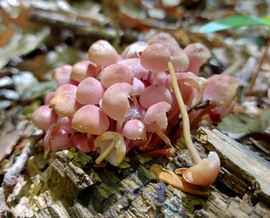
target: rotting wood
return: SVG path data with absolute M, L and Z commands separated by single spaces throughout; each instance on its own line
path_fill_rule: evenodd
M 49 166 L 44 170 L 33 170 L 39 173 L 33 177 L 29 169 L 36 169 L 38 165 L 40 154 L 35 154 L 26 165 L 25 173 L 21 174 L 26 181 L 26 185 L 22 187 L 19 193 L 5 203 L 11 210 L 14 217 L 76 217 L 80 218 L 91 217 L 167 217 L 171 218 L 180 217 L 270 217 L 270 209 L 263 201 L 262 195 L 257 194 L 261 189 L 253 185 L 261 181 L 256 179 L 247 171 L 242 169 L 237 160 L 232 161 L 226 151 L 221 153 L 225 143 L 228 150 L 232 151 L 232 147 L 239 145 L 221 133 L 215 130 L 212 131 L 201 127 L 198 133 L 198 139 L 209 150 L 216 150 L 220 155 L 222 162 L 222 170 L 216 183 L 209 187 L 209 197 L 200 197 L 184 193 L 177 189 L 160 181 L 156 181 L 155 176 L 148 170 L 152 164 L 159 164 L 168 169 L 173 170 L 178 166 L 173 162 L 182 158 L 177 157 L 173 160 L 161 157 L 154 160 L 134 149 L 128 155 L 130 167 L 121 169 L 108 165 L 102 168 L 93 168 L 93 161 L 91 156 L 82 152 L 75 150 L 57 152 L 52 156 L 52 160 L 48 160 Z M 225 186 L 235 195 L 229 195 L 222 191 Z M 182 163 L 189 163 L 190 156 L 184 155 L 187 159 Z M 204 151 L 201 146 L 199 151 Z

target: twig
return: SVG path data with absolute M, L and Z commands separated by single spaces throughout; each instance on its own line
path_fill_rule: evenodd
M 253 75 L 252 80 L 251 78 L 251 82 L 247 95 L 249 96 L 253 95 L 253 89 L 257 78 L 261 69 L 262 65 L 266 58 L 268 51 L 268 50 L 270 46 L 270 37 L 269 35 L 267 42 L 265 50 L 260 60 L 258 67 L 256 71 Z

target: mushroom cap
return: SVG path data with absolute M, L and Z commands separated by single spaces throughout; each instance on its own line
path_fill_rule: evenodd
M 149 45 L 141 54 L 141 65 L 145 68 L 152 72 L 159 72 L 166 71 L 168 68 L 168 62 L 170 61 L 171 57 L 169 50 L 169 49 L 161 44 L 151 44 L 153 45 Z
M 171 105 L 166 102 L 159 102 L 155 104 L 154 104 L 150 107 L 149 107 L 144 116 L 144 121 L 149 132 L 155 132 L 159 129 L 163 130 L 162 131 L 166 130 L 168 124 L 168 120 L 166 114 L 170 109 L 171 107 Z
M 76 100 L 76 91 L 74 90 L 65 90 L 67 91 L 62 91 L 58 93 L 51 99 L 49 107 L 54 109 L 58 116 L 63 117 L 72 117 L 76 111 L 77 111 L 80 106 L 78 102 Z
M 86 105 L 82 107 L 74 114 L 74 115 L 72 119 L 72 128 L 73 128 L 80 132 L 85 133 L 96 135 L 99 135 L 106 131 L 109 127 L 109 120 L 105 113 L 98 107 L 94 105 Z
M 216 152 L 209 152 L 208 157 L 204 159 L 197 164 L 189 168 L 183 172 L 183 178 L 188 182 L 195 185 L 207 186 L 213 183 L 216 179 L 220 170 L 220 160 Z
M 172 105 L 173 101 L 173 98 L 170 92 L 167 88 L 162 85 L 157 84 L 153 84 L 145 88 L 141 94 L 139 100 L 140 104 L 145 108 L 149 108 L 152 105 L 161 101 L 164 101 Z
M 58 117 L 54 110 L 48 107 L 50 106 L 47 105 L 42 105 L 34 112 L 32 116 L 32 120 L 35 126 L 39 129 L 45 130 L 47 131 L 51 125 L 57 122 Z
M 96 64 L 88 60 L 83 60 L 79 62 L 78 62 L 73 65 L 71 74 L 70 75 L 71 79 L 76 80 L 74 81 L 80 82 L 86 78 L 92 76 L 90 77 L 95 77 L 96 73 Z
M 235 98 L 237 93 L 238 84 L 237 80 L 233 77 L 225 75 L 214 75 L 207 79 L 207 84 L 205 90 L 204 88 L 203 97 L 203 101 L 209 100 L 216 103 L 218 107 L 227 108 Z
M 101 104 L 102 110 L 111 118 L 117 121 L 124 121 L 127 116 L 128 116 L 130 109 L 130 104 L 128 99 L 129 95 L 129 94 L 132 90 L 132 85 L 131 85 L 127 83 L 116 83 L 109 87 L 105 92 L 102 99 Z
M 99 103 L 102 98 L 105 91 L 105 89 L 102 85 L 100 81 L 92 77 L 87 77 L 89 78 L 84 79 L 78 86 L 76 94 L 76 100 L 81 104 L 93 104 L 95 105 Z
M 114 48 L 108 41 L 104 40 L 99 40 L 97 41 L 91 45 L 88 51 L 88 58 L 91 62 L 92 61 L 98 65 L 105 66 L 107 66 L 117 62 L 118 58 L 118 56 L 117 52 Z
M 127 121 L 124 125 L 122 131 L 122 135 L 127 138 L 133 140 L 146 139 L 146 128 L 143 122 L 139 120 L 135 119 L 134 119 Z
M 179 47 L 179 45 L 177 41 L 173 36 L 168 33 L 162 32 L 159 33 L 154 35 L 147 40 L 147 42 L 149 45 L 159 43 L 165 46 L 166 47 Z
M 56 81 L 57 87 L 61 86 L 61 85 L 70 83 L 72 84 L 76 81 L 73 81 L 70 77 L 71 72 L 72 70 L 72 66 L 68 65 L 64 65 L 62 66 L 57 68 L 53 70 L 52 75 L 52 79 L 54 79 Z
M 189 66 L 187 70 L 196 74 L 198 73 L 200 67 L 207 62 L 211 55 L 210 51 L 204 45 L 200 43 L 191 43 L 193 44 L 189 44 L 184 50 L 189 59 Z
M 145 88 L 145 84 L 140 80 L 135 77 L 133 81 L 133 88 L 131 94 L 130 92 L 130 96 L 134 96 L 139 95 L 142 93 Z
M 126 59 L 138 57 L 138 53 L 142 52 L 148 45 L 148 44 L 142 41 L 137 41 L 131 44 L 127 47 L 124 50 L 121 55 L 124 59 Z
M 171 55 L 171 59 L 170 62 L 171 62 L 173 66 L 175 71 L 177 72 L 178 71 L 182 72 L 187 70 L 189 65 L 189 59 L 184 50 L 179 47 L 170 47 L 169 50 Z
M 134 77 L 135 77 L 141 80 L 147 80 L 149 72 L 150 71 L 146 69 L 141 65 L 140 58 L 128 58 L 130 59 L 125 59 L 118 62 L 118 64 L 121 64 L 126 66 L 130 68 L 133 73 Z
M 134 77 L 134 76 L 130 68 L 124 65 L 116 63 L 117 64 L 112 64 L 104 68 L 100 74 L 100 80 L 102 84 L 106 89 L 112 85 L 116 83 L 119 83 L 124 82 L 132 85 Z

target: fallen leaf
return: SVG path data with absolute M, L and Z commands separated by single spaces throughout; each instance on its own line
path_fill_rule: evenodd
M 158 180 L 161 180 L 166 183 L 171 185 L 176 188 L 184 192 L 196 195 L 203 196 L 208 196 L 208 194 L 205 190 L 201 190 L 196 186 L 189 183 L 184 180 L 184 179 L 173 172 L 166 169 L 160 166 L 160 165 L 155 164 L 150 167 L 150 171 L 155 174 L 155 175 Z

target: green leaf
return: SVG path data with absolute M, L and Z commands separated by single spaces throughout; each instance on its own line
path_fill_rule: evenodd
M 261 25 L 270 26 L 270 17 L 256 17 L 247 15 L 237 14 L 239 15 L 235 15 L 223 18 L 207 23 L 200 28 L 199 31 L 201 33 L 207 33 L 214 32 L 231 28 L 237 28 L 245 26 L 254 25 Z
M 232 114 L 224 118 L 223 119 L 222 121 L 217 127 L 219 130 L 227 133 L 244 134 L 257 133 L 261 133 L 263 132 L 270 127 L 270 122 L 269 124 L 270 116 L 270 111 L 269 109 L 265 111 L 262 114 L 256 118 L 252 118 L 249 116 L 244 114 L 240 114 L 236 115 Z

